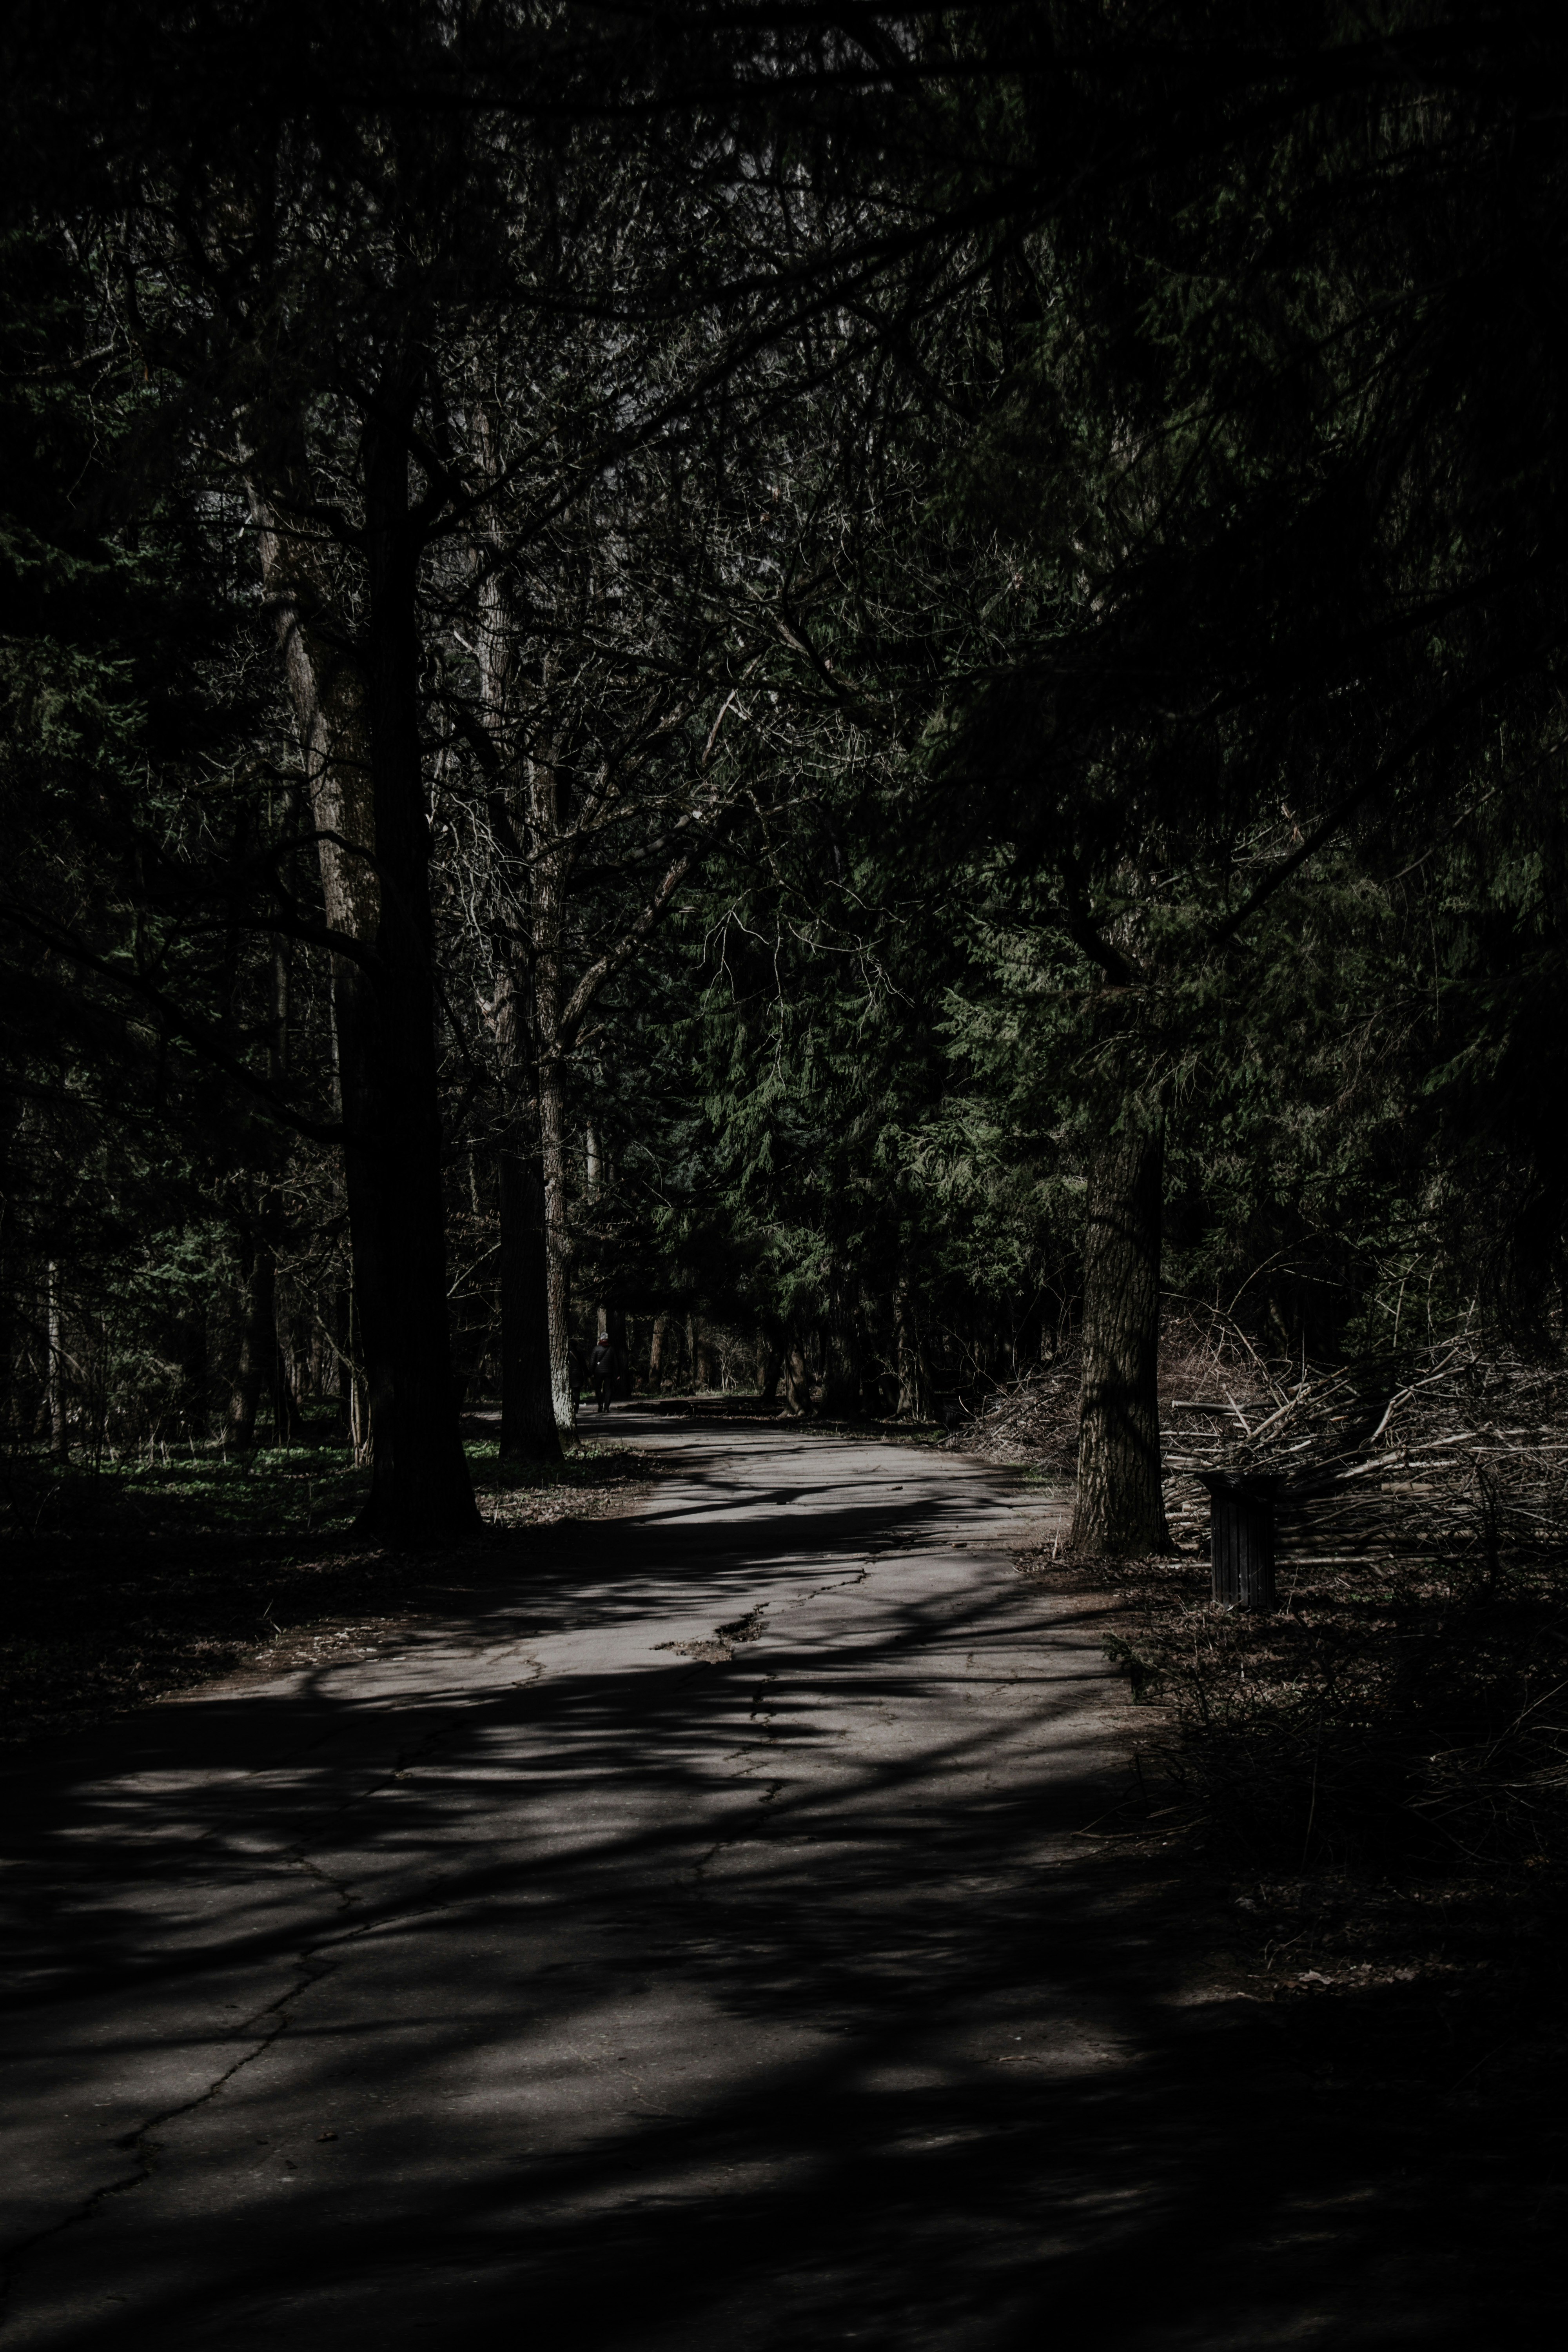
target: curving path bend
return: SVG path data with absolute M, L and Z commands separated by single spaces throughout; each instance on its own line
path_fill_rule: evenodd
M 1226 2130 L 1203 2146 L 1167 2053 L 1188 1996 L 1162 1957 L 1160 1904 L 1079 1834 L 1126 1789 L 1129 1714 L 1100 1651 L 1107 1605 L 1022 1581 L 1009 1554 L 1060 1509 L 963 1457 L 770 1425 L 718 1428 L 626 1413 L 614 1427 L 675 1457 L 636 1517 L 563 1528 L 458 1572 L 424 1621 L 372 1654 L 289 1676 L 242 1675 L 10 1769 L 5 1788 L 10 1863 L 4 2074 L 9 2288 L 0 2352 L 117 2346 L 329 2347 L 567 2343 L 598 2352 L 763 2352 L 820 2342 L 921 2348 L 1327 2343 L 1252 2277 L 1220 2293 L 1191 2246 L 1221 2183 L 1237 2229 L 1271 2195 Z

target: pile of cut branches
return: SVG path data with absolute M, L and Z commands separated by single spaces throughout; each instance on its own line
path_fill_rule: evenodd
M 1167 1402 L 1167 1502 L 1177 1553 L 1110 1571 L 1128 1591 L 1134 1628 L 1115 1648 L 1140 1695 L 1163 1701 L 1165 1766 L 1184 1789 L 1191 1827 L 1229 1864 L 1260 1870 L 1371 1866 L 1499 1876 L 1568 1901 L 1568 1421 L 1563 1374 L 1458 1337 L 1407 1356 L 1280 1378 L 1255 1360 L 1212 1392 Z M 1215 1604 L 1208 1589 L 1205 1495 L 1194 1474 L 1215 1469 L 1282 1474 L 1277 1613 L 1251 1618 Z
M 1027 1463 L 1068 1482 L 1075 1475 L 1078 1448 L 1081 1351 L 1076 1344 L 1061 1350 L 1049 1365 L 1036 1368 L 1014 1384 L 998 1389 L 946 1442 L 949 1448 L 999 1464 Z
M 1254 1357 L 1240 1396 L 1221 1379 L 1206 1395 L 1166 1399 L 1163 1414 L 1168 1515 L 1176 1541 L 1199 1541 L 1206 1524 L 1207 1500 L 1194 1473 L 1221 1468 L 1282 1475 L 1289 1481 L 1280 1514 L 1281 1551 L 1296 1569 L 1351 1566 L 1436 1551 L 1444 1558 L 1560 1551 L 1568 1525 L 1568 1426 L 1561 1409 L 1568 1383 L 1563 1370 L 1490 1352 L 1464 1334 L 1410 1356 L 1367 1360 L 1330 1371 L 1306 1367 L 1293 1381 L 1281 1381 Z
M 1031 1368 L 1015 1381 L 999 1386 L 947 1440 L 949 1447 L 999 1464 L 1026 1464 L 1068 1483 L 1076 1475 L 1082 1357 L 1077 1339 L 1058 1349 L 1049 1362 Z M 1182 1418 L 1198 1403 L 1214 1414 L 1239 1424 L 1262 1420 L 1277 1401 L 1266 1369 L 1242 1334 L 1218 1318 L 1203 1324 L 1184 1316 L 1169 1320 L 1162 1335 L 1158 1380 L 1167 1444 L 1185 1449 L 1193 1425 Z

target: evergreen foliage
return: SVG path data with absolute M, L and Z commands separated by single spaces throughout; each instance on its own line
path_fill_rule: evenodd
M 1563 256 L 1562 132 L 1544 100 L 1564 42 L 1546 15 L 1447 5 L 1155 11 L 642 11 L 635 26 L 518 0 L 461 12 L 218 10 L 205 27 L 149 0 L 90 55 L 22 10 L 10 34 L 12 163 L 0 236 L 0 762 L 5 1021 L 3 1295 L 6 1443 L 98 1461 L 170 1438 L 213 1447 L 334 1433 L 373 1457 L 383 1533 L 468 1524 L 457 1411 L 497 1395 L 543 1460 L 570 1415 L 568 1346 L 624 1337 L 627 1380 L 753 1388 L 790 1409 L 937 1421 L 1076 1343 L 1088 1226 L 1127 1138 L 1163 1152 L 1164 1286 L 1173 1308 L 1225 1312 L 1281 1362 L 1380 1348 L 1413 1299 L 1434 1328 L 1481 1307 L 1522 1345 L 1555 1349 L 1563 1319 L 1562 619 L 1565 536 L 1555 290 Z

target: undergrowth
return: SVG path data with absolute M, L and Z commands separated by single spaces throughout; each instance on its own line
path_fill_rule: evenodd
M 1140 1706 L 1139 1788 L 1097 1833 L 1174 1841 L 1198 1861 L 1236 1907 L 1248 1980 L 1270 1999 L 1395 1980 L 1555 1983 L 1568 1898 L 1568 1445 L 1559 1368 L 1486 1350 L 1467 1332 L 1394 1358 L 1287 1372 L 1219 1339 L 1202 1349 L 1177 1332 L 1161 1370 L 1167 1513 L 1176 1546 L 1168 1555 L 1124 1562 L 1034 1557 L 1026 1572 L 1085 1580 L 1122 1597 L 1121 1628 L 1106 1644 Z M 1282 1480 L 1275 1611 L 1245 1615 L 1211 1599 L 1206 1499 L 1198 1471 L 1265 1469 Z M 1055 1398 L 1039 1412 L 1045 1455 L 1057 1443 Z
M 1194 1836 L 1234 1870 L 1398 1869 L 1535 1875 L 1542 1890 L 1568 1884 L 1568 1562 L 1544 1549 L 1484 1562 L 1428 1557 L 1297 1577 L 1277 1615 L 1247 1618 L 1207 1598 L 1207 1562 L 1149 1560 L 1112 1572 L 1126 1592 L 1135 1624 L 1112 1645 L 1140 1699 L 1161 1701 L 1172 1735 L 1161 1745 L 1164 1769 L 1186 1800 Z

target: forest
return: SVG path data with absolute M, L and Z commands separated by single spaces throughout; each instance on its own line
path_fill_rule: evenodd
M 6 2085 L 32 2105 L 8 2292 L 27 2343 L 516 2344 L 521 2314 L 593 2352 L 864 2345 L 1453 2347 L 1538 2339 L 1562 2295 L 1568 1683 L 1568 15 L 1538 0 L 11 0 L 0 25 L 0 1766 L 10 1829 Z
M 1162 1458 L 1161 1348 L 1262 1386 L 1280 1414 L 1336 1379 L 1371 1426 L 1426 1365 L 1559 1362 L 1564 1311 L 1563 464 L 1554 317 L 1566 223 L 1555 16 L 1456 0 L 1115 11 L 1090 0 L 946 10 L 390 0 L 308 13 L 284 0 L 142 1 L 71 23 L 23 5 L 5 33 L 6 171 L 0 402 L 5 1015 L 0 1372 L 12 1531 L 39 1536 L 183 1464 L 276 1508 L 258 1465 L 308 1457 L 361 1534 L 393 1547 L 465 1540 L 477 1527 L 468 1415 L 487 1405 L 494 1458 L 552 1475 L 573 1449 L 584 1361 L 606 1339 L 620 1394 L 742 1394 L 791 1416 L 962 1431 L 1030 1387 L 1070 1395 L 1078 1555 L 1159 1556 L 1181 1511 Z

